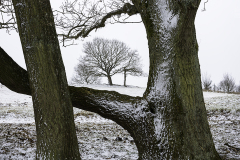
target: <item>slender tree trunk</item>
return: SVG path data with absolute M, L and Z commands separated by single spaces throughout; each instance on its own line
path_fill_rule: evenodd
M 126 83 L 126 79 L 127 75 L 126 70 L 124 70 L 124 86 L 127 87 Z
M 72 106 L 67 84 L 66 75 L 56 34 L 55 26 L 52 12 L 49 0 L 13 0 L 13 2 L 17 20 L 19 33 L 21 41 L 28 72 L 31 91 L 33 102 L 34 111 L 37 135 L 37 145 L 36 158 L 39 159 L 80 159 L 80 157 L 75 129 Z
M 109 73 L 107 76 L 108 80 L 108 84 L 111 85 L 113 85 L 111 75 Z

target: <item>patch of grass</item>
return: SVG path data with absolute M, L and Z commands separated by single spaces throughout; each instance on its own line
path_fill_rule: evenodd
M 87 118 L 96 116 L 96 114 L 92 112 L 82 110 L 79 112 L 74 113 L 74 118 L 76 118 L 78 116 L 83 116 Z

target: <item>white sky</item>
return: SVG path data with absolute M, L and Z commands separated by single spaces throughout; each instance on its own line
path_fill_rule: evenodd
M 198 43 L 199 43 L 199 57 L 202 73 L 206 72 L 210 75 L 214 83 L 218 84 L 222 78 L 224 73 L 228 73 L 232 75 L 239 86 L 240 84 L 240 74 L 239 70 L 240 66 L 240 24 L 240 0 L 210 0 L 206 5 L 206 11 L 202 12 L 204 0 L 203 0 L 198 11 L 195 23 L 196 27 Z M 102 37 L 112 39 L 117 39 L 123 41 L 133 49 L 137 49 L 142 58 L 144 67 L 144 71 L 148 71 L 148 47 L 144 24 L 115 24 L 113 25 L 108 25 L 104 28 L 92 33 L 89 38 L 87 38 L 83 41 L 81 40 L 77 41 L 78 45 L 67 47 L 61 47 L 62 54 L 67 74 L 68 80 L 70 80 L 73 73 L 74 67 L 77 63 L 77 60 L 82 53 L 82 44 L 87 41 L 91 40 L 95 37 Z M 21 66 L 25 68 L 25 63 L 18 34 L 13 31 L 8 34 L 4 30 L 0 30 L 0 46 Z M 52 6 L 55 8 L 59 6 L 61 1 L 55 1 L 51 0 Z M 113 79 L 113 83 L 118 83 Z M 137 15 L 133 18 L 139 18 Z M 146 83 L 146 79 L 145 81 L 142 83 Z

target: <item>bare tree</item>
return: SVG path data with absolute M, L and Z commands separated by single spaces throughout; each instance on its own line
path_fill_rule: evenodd
M 150 64 L 148 82 L 146 90 L 143 97 L 134 97 L 126 95 L 122 95 L 113 91 L 101 91 L 83 87 L 75 87 L 69 86 L 72 103 L 75 107 L 94 112 L 119 124 L 130 133 L 134 140 L 138 150 L 139 160 L 156 159 L 162 159 L 169 160 L 176 159 L 180 160 L 191 159 L 220 160 L 221 158 L 216 151 L 208 123 L 206 110 L 203 98 L 198 55 L 198 47 L 194 22 L 201 0 L 133 0 L 127 4 L 125 0 L 102 0 L 97 2 L 93 0 L 87 2 L 99 4 L 102 2 L 110 2 L 117 10 L 105 10 L 105 8 L 97 8 L 95 14 L 97 18 L 91 17 L 97 19 L 96 23 L 90 23 L 90 16 L 88 17 L 89 21 L 79 20 L 81 28 L 72 35 L 67 37 L 72 38 L 85 37 L 93 30 L 104 26 L 107 19 L 124 14 L 128 16 L 139 13 L 146 30 L 148 40 Z M 0 49 L 0 82 L 18 92 L 30 94 L 30 86 L 28 81 L 26 81 L 28 75 L 25 70 L 19 67 L 4 51 Z M 113 2 L 122 2 L 119 7 Z M 76 6 L 81 9 L 86 6 Z M 34 73 L 29 71 L 29 76 Z M 20 80 L 21 84 L 16 87 Z M 107 11 L 106 15 L 102 11 Z M 75 28 L 70 28 L 71 31 Z M 41 52 L 41 47 L 38 48 Z
M 85 61 L 83 57 L 80 57 L 78 65 L 74 68 L 75 72 L 75 74 L 72 79 L 72 82 L 78 84 L 85 84 L 83 83 L 90 84 L 99 84 L 100 82 L 99 76 L 95 74 L 97 73 L 97 72 L 96 68 L 93 67 L 88 64 L 87 61 Z
M 236 87 L 234 78 L 230 75 L 227 73 L 223 75 L 223 80 L 221 81 L 220 82 L 219 86 L 222 91 L 229 93 L 234 91 L 235 87 Z
M 128 58 L 125 63 L 124 63 L 122 68 L 124 76 L 124 86 L 127 86 L 126 83 L 127 74 L 134 76 L 140 76 L 144 73 L 143 72 L 140 61 L 140 57 L 136 50 L 134 50 L 128 53 Z
M 62 34 L 63 40 L 68 39 L 74 39 L 88 36 L 91 31 L 103 27 L 108 23 L 114 22 L 120 18 L 119 22 L 124 22 L 125 19 L 120 17 L 127 17 L 139 13 L 146 30 L 148 40 L 150 64 L 148 83 L 147 88 L 143 96 L 145 102 L 136 100 L 138 110 L 134 109 L 130 111 L 129 100 L 124 104 L 122 104 L 124 98 L 119 101 L 114 100 L 115 104 L 121 104 L 117 106 L 118 110 L 122 106 L 128 106 L 124 115 L 125 109 L 121 109 L 118 123 L 128 130 L 134 139 L 136 143 L 139 153 L 139 159 L 207 159 L 216 160 L 220 158 L 214 147 L 206 115 L 206 110 L 203 101 L 199 63 L 198 58 L 198 47 L 194 23 L 195 17 L 201 0 L 186 0 L 182 1 L 168 0 L 156 0 L 152 1 L 146 0 L 100 0 L 91 1 L 85 0 L 83 5 L 74 3 L 78 5 L 70 5 L 71 16 L 74 16 L 76 24 L 68 25 L 68 21 L 64 21 L 64 17 L 59 18 L 60 25 L 66 32 Z M 123 124 L 124 116 L 136 119 L 132 121 L 141 122 L 131 125 L 133 123 Z M 111 110 L 112 102 L 109 105 L 105 104 L 104 112 Z M 90 15 L 86 14 L 85 9 L 90 9 Z M 98 102 L 107 102 L 108 100 L 104 101 L 100 98 Z M 132 116 L 131 111 L 137 114 Z M 64 11 L 67 11 L 67 4 L 65 7 Z M 196 135 L 194 136 L 186 136 L 188 135 Z
M 94 38 L 92 42 L 88 42 L 84 43 L 83 47 L 83 51 L 86 55 L 85 54 L 84 61 L 91 67 L 97 69 L 97 73 L 94 73 L 99 76 L 104 76 L 108 78 L 108 81 L 109 85 L 113 85 L 111 77 L 116 74 L 122 72 L 122 64 L 126 61 L 128 57 L 127 56 L 130 51 L 131 51 L 129 47 L 126 46 L 126 44 L 117 40 L 109 40 L 101 38 Z
M 207 74 L 207 72 L 203 74 L 202 77 L 202 81 L 203 89 L 206 90 L 211 90 L 211 85 L 212 83 L 211 76 Z
M 124 76 L 124 86 L 126 86 L 126 78 L 128 74 L 135 76 L 140 76 L 143 72 L 141 67 L 140 58 L 138 54 L 137 55 L 137 50 L 132 50 L 128 47 L 122 42 L 115 40 L 109 40 L 101 38 L 95 38 L 92 42 L 88 42 L 84 44 L 84 51 L 83 51 L 86 55 L 80 59 L 78 65 L 75 69 L 77 74 L 73 77 L 74 82 L 89 83 L 98 83 L 98 77 L 103 76 L 107 77 L 110 85 L 112 85 L 112 81 L 111 77 L 116 74 L 123 72 Z

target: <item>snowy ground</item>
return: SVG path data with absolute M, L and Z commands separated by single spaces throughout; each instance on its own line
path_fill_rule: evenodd
M 0 160 L 5 159 L 34 159 L 36 136 L 31 97 L 29 96 L 15 93 L 9 90 L 5 87 L 0 88 Z M 77 109 L 74 109 L 74 113 L 78 140 L 80 151 L 84 160 L 103 160 L 107 159 L 118 160 L 133 160 L 138 158 L 137 154 L 137 150 L 133 140 L 127 132 L 113 122 L 114 121 L 107 120 L 93 113 Z M 217 150 L 224 159 L 240 159 L 240 149 L 235 149 L 240 147 L 240 95 L 226 94 L 221 93 L 203 92 L 208 113 L 208 118 L 213 137 Z M 92 85 L 91 88 L 106 90 L 114 90 L 120 93 L 135 96 L 141 96 L 146 88 L 132 87 L 127 87 L 115 86 L 111 87 L 107 85 Z M 233 147 L 226 146 L 225 143 L 227 143 Z

